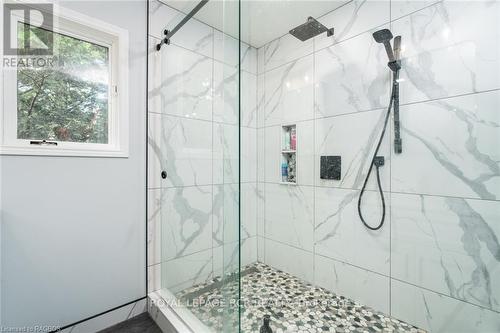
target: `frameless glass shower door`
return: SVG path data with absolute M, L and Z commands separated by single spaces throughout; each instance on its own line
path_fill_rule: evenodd
M 161 283 L 157 288 L 168 303 L 194 331 L 238 332 L 239 320 L 238 302 L 239 296 L 240 159 L 239 37 L 239 1 L 209 1 L 190 19 L 157 51 L 155 46 L 171 31 L 200 3 L 151 1 L 150 8 L 151 52 L 149 68 L 150 81 L 149 138 L 150 153 L 149 164 L 150 223 L 155 225 L 156 244 L 155 251 L 158 268 L 154 278 Z M 212 24 L 197 19 L 208 12 L 217 21 Z

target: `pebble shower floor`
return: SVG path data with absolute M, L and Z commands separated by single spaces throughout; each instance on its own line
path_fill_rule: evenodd
M 313 286 L 291 275 L 261 263 L 256 263 L 242 268 L 241 281 L 242 290 L 241 313 L 241 331 L 247 333 L 258 333 L 261 326 L 263 316 L 267 314 L 271 316 L 271 327 L 274 333 L 287 332 L 311 333 L 316 332 L 416 332 L 420 333 L 425 331 L 393 318 L 387 316 L 342 296 L 337 295 L 325 289 Z M 238 325 L 237 307 L 221 307 L 222 300 L 237 299 L 238 291 L 238 284 L 236 280 L 228 283 L 221 283 L 220 278 L 215 278 L 205 283 L 196 285 L 180 292 L 176 295 L 180 301 L 189 304 L 191 310 L 203 323 L 207 325 L 215 332 L 236 332 Z

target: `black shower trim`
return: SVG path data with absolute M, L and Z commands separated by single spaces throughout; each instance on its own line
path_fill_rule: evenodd
M 142 297 L 124 304 L 105 311 L 87 318 L 81 320 L 68 325 L 64 326 L 52 331 L 48 332 L 49 333 L 53 333 L 60 332 L 66 329 L 80 324 L 84 322 L 98 317 L 111 312 L 119 309 L 128 305 L 138 302 L 147 298 L 147 296 L 143 296 L 145 297 Z

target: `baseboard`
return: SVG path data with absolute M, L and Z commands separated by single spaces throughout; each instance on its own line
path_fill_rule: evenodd
M 147 311 L 147 299 L 142 299 L 101 315 L 67 328 L 59 332 L 68 333 L 90 333 L 97 332 L 134 317 Z

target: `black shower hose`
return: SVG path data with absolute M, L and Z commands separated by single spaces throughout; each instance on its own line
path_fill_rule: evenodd
M 396 70 L 393 75 L 390 101 L 385 118 L 383 128 L 378 142 L 370 164 L 370 166 L 362 187 L 358 200 L 358 213 L 360 218 L 362 222 L 368 229 L 373 230 L 379 230 L 383 226 L 385 219 L 386 208 L 384 195 L 381 184 L 379 170 L 380 166 L 375 163 L 376 158 L 380 147 L 384 137 L 393 104 L 397 90 L 395 87 L 398 84 L 397 79 L 399 74 Z M 365 220 L 362 214 L 361 208 L 361 204 L 362 198 L 364 193 L 372 170 L 375 164 L 377 177 L 377 182 L 382 204 L 382 216 L 379 224 L 375 227 L 370 226 Z

